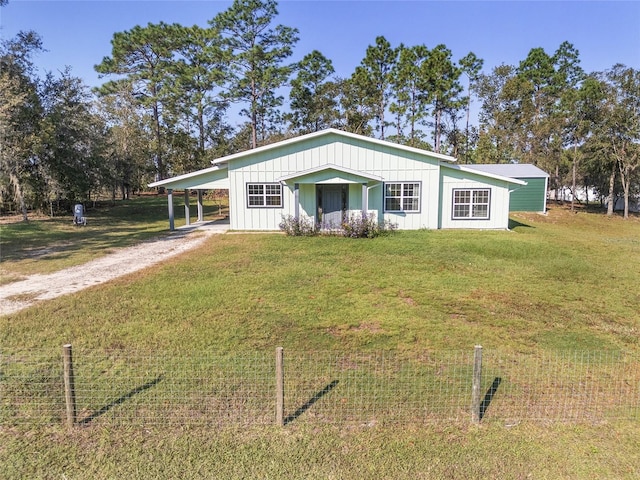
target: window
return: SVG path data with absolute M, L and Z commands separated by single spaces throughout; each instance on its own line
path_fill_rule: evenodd
M 420 212 L 420 183 L 412 182 L 413 183 L 403 182 L 397 183 L 386 183 L 384 190 L 385 194 L 384 203 L 385 211 L 398 212 Z
M 453 219 L 489 219 L 490 189 L 453 189 Z
M 281 185 L 277 183 L 251 183 L 247 185 L 247 204 L 249 208 L 268 207 L 282 207 L 282 194 Z

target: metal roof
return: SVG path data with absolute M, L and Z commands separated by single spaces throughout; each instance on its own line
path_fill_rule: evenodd
M 548 178 L 549 174 L 532 164 L 469 164 L 463 166 L 469 169 L 476 170 L 480 172 L 512 178 Z

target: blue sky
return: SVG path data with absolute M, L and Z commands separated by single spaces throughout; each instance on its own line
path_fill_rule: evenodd
M 333 62 L 337 76 L 349 76 L 364 57 L 367 46 L 374 44 L 376 36 L 384 35 L 394 47 L 402 43 L 409 46 L 424 44 L 430 48 L 442 43 L 451 49 L 456 61 L 471 51 L 485 61 L 484 72 L 502 63 L 516 65 L 525 58 L 531 48 L 542 47 L 551 55 L 564 40 L 571 42 L 580 52 L 581 64 L 586 71 L 604 70 L 619 62 L 640 69 L 640 2 L 590 1 L 445 1 L 371 1 L 284 0 L 279 2 L 277 23 L 298 28 L 300 38 L 292 60 L 298 60 L 316 48 Z M 12 38 L 20 30 L 34 30 L 40 34 L 48 51 L 35 59 L 41 73 L 61 70 L 67 65 L 72 67 L 72 73 L 84 79 L 89 86 L 96 86 L 102 83 L 92 68 L 111 52 L 110 42 L 115 32 L 128 30 L 137 25 L 161 22 L 206 26 L 209 19 L 230 6 L 231 2 L 161 0 L 141 1 L 131 0 L 109 1 L 9 0 L 9 5 L 0 8 L 0 35 L 3 39 Z

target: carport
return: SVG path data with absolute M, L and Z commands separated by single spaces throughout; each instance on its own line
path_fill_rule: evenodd
M 197 222 L 204 222 L 203 195 L 204 190 L 211 190 L 216 189 L 229 190 L 228 170 L 227 165 L 218 165 L 209 168 L 159 181 L 147 185 L 152 188 L 159 187 L 163 187 L 167 189 L 168 197 L 168 206 L 169 228 L 171 231 L 175 230 L 175 220 L 173 200 L 173 194 L 174 190 L 184 190 L 184 208 L 186 225 L 190 225 L 190 193 L 193 189 L 197 191 Z

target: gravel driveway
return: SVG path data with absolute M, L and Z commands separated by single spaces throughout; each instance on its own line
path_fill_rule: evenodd
M 49 274 L 36 274 L 19 281 L 0 286 L 0 315 L 11 314 L 33 305 L 37 302 L 54 298 L 107 282 L 118 277 L 126 275 L 162 261 L 168 258 L 199 246 L 211 235 L 225 233 L 230 225 L 224 223 L 210 222 L 179 229 L 167 236 L 160 239 L 148 241 L 122 249 L 82 265 L 75 266 Z

